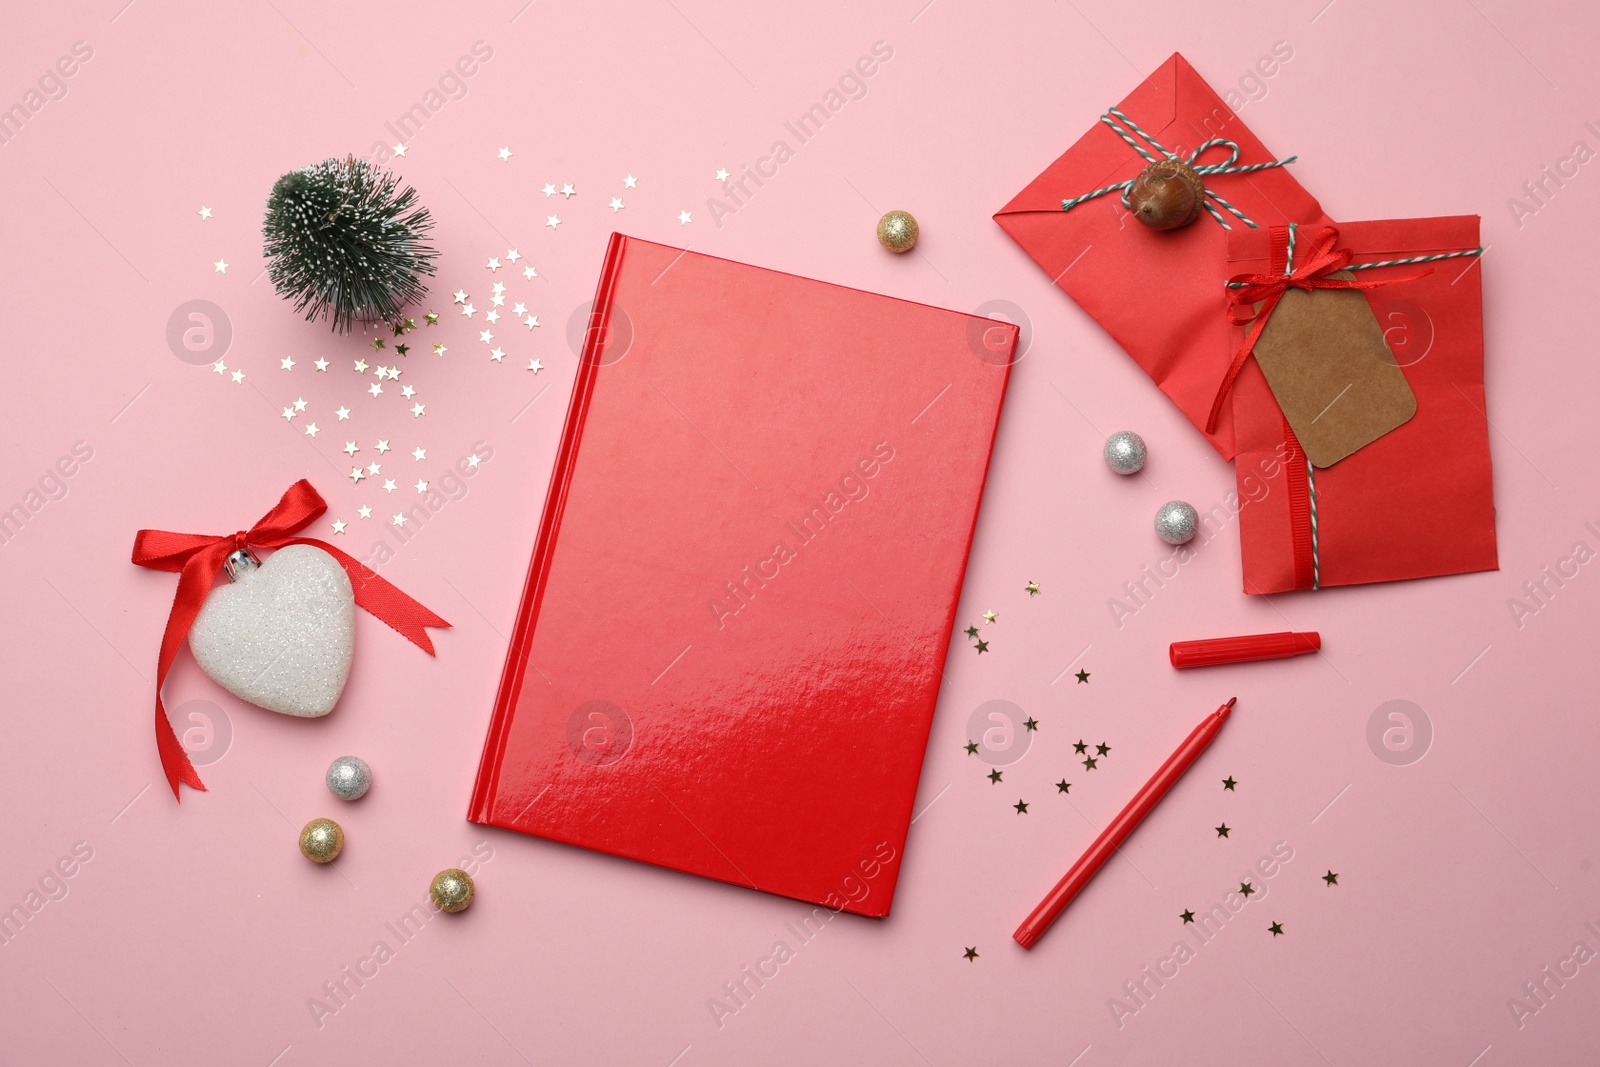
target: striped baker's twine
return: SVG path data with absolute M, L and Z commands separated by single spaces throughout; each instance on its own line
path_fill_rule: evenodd
M 1481 246 L 1473 249 L 1378 261 L 1367 263 L 1350 263 L 1343 269 L 1353 271 L 1375 268 L 1426 263 L 1449 259 L 1476 256 L 1483 254 L 1485 249 Z M 1292 274 L 1295 245 L 1298 225 L 1291 222 L 1288 226 L 1288 245 L 1285 275 Z M 1241 288 L 1250 283 L 1234 281 L 1225 282 L 1226 288 Z
M 1216 174 L 1244 174 L 1282 166 L 1295 161 L 1296 157 L 1247 165 L 1236 165 L 1240 152 L 1237 142 L 1220 138 L 1208 139 L 1184 159 L 1167 149 L 1117 108 L 1112 108 L 1100 118 L 1147 162 L 1154 163 L 1159 159 L 1131 136 L 1135 133 L 1161 154 L 1163 158 L 1178 160 L 1190 166 L 1201 176 Z M 1120 190 L 1122 204 L 1131 210 L 1128 194 L 1137 178 L 1108 186 L 1062 201 L 1062 211 L 1068 211 L 1082 203 Z M 1204 194 L 1251 228 L 1260 227 L 1236 207 L 1207 187 Z M 1229 151 L 1228 158 L 1220 162 L 1208 164 L 1197 164 L 1196 159 L 1212 147 L 1226 147 Z M 1208 201 L 1202 199 L 1202 205 L 1223 228 L 1231 230 L 1229 223 Z
M 1309 521 L 1313 577 L 1312 590 L 1320 589 L 1320 564 L 1317 507 L 1317 498 L 1314 475 L 1314 467 L 1308 458 L 1306 462 L 1309 511 Z

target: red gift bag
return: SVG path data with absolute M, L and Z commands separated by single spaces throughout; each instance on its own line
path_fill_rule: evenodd
M 1255 360 L 1246 361 L 1231 387 L 1245 593 L 1266 593 L 1498 569 L 1484 380 L 1478 216 L 1348 223 L 1337 227 L 1337 247 L 1352 250 L 1351 268 L 1362 284 L 1387 343 L 1416 398 L 1416 413 L 1409 421 L 1327 468 L 1310 467 Z M 1272 234 L 1264 230 L 1235 230 L 1229 241 L 1228 275 L 1266 275 L 1282 268 L 1271 262 Z M 1235 325 L 1229 359 L 1241 351 L 1247 327 Z
M 1230 233 L 1295 222 L 1305 225 L 1329 224 L 1317 202 L 1263 145 L 1180 55 L 1174 54 L 993 218 L 1059 286 L 1111 334 L 1226 459 L 1236 451 L 1233 418 L 1225 405 L 1214 431 L 1205 430 L 1213 398 L 1232 353 L 1228 323 L 1217 314 Z M 1212 193 L 1200 218 L 1182 229 L 1157 233 L 1129 216 L 1119 185 L 1137 176 L 1149 161 L 1166 156 L 1193 161 Z

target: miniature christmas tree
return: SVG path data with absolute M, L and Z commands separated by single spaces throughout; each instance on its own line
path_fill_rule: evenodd
M 333 330 L 347 333 L 355 322 L 389 321 L 428 292 L 420 276 L 433 274 L 436 251 L 423 243 L 433 221 L 411 186 L 401 189 L 394 174 L 349 156 L 345 160 L 330 159 L 286 174 L 277 181 L 268 200 L 263 228 L 269 275 L 278 293 L 288 299 L 311 320 L 321 316 L 331 318 Z

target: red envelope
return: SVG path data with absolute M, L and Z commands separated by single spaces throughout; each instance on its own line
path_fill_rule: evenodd
M 1397 265 L 1355 271 L 1366 283 L 1431 270 L 1423 277 L 1375 287 L 1365 293 L 1418 403 L 1412 419 L 1326 469 L 1310 469 L 1254 359 L 1246 363 L 1233 386 L 1232 409 L 1238 449 L 1236 464 L 1245 593 L 1267 593 L 1498 569 L 1483 368 L 1481 266 L 1476 255 L 1423 265 Z M 1348 223 L 1339 227 L 1338 247 L 1354 250 L 1353 265 L 1478 249 L 1478 216 Z M 1230 239 L 1228 275 L 1268 272 L 1269 233 L 1236 230 Z M 1229 356 L 1239 351 L 1246 329 L 1235 326 Z
M 1230 326 L 1220 312 L 1229 231 L 1208 212 L 1183 229 L 1157 233 L 1129 217 L 1118 190 L 1064 210 L 1061 202 L 1136 176 L 1148 161 L 1102 120 L 993 217 L 1036 263 L 1120 344 L 1203 433 L 1217 385 L 1231 359 Z M 1214 138 L 1237 144 L 1239 166 L 1276 160 L 1181 56 L 1176 53 L 1122 102 L 1117 110 L 1171 152 L 1187 160 L 1195 148 Z M 1330 224 L 1319 205 L 1283 166 L 1242 174 L 1207 174 L 1205 185 L 1261 227 L 1296 222 L 1306 226 Z M 1205 435 L 1226 459 L 1236 451 L 1233 421 L 1226 407 L 1214 432 Z M 1221 163 L 1229 157 L 1225 146 L 1213 146 L 1196 163 Z M 1237 232 L 1250 227 L 1220 207 L 1217 212 Z

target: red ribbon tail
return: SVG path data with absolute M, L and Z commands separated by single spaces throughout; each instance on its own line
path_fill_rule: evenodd
M 157 746 L 163 770 L 176 799 L 181 802 L 180 782 L 203 792 L 206 788 L 178 739 L 167 716 L 162 700 L 158 694 L 155 712 Z
M 1222 409 L 1230 394 L 1234 382 L 1252 353 L 1255 344 L 1282 294 L 1281 290 L 1265 302 L 1247 331 L 1245 339 L 1222 379 L 1210 410 L 1205 428 L 1206 434 L 1214 433 Z
M 334 546 L 313 538 L 294 538 L 285 543 L 308 544 L 328 552 L 344 567 L 351 581 L 357 604 L 432 656 L 437 653 L 427 632 L 426 627 L 450 628 L 451 624 L 383 578 L 359 561 Z

